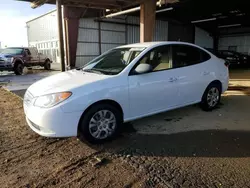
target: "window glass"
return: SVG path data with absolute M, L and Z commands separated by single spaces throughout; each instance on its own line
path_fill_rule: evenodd
M 208 61 L 211 57 L 207 52 L 200 50 L 201 54 L 201 61 L 203 62 Z M 215 53 L 214 55 L 216 55 Z
M 172 65 L 170 59 L 170 47 L 166 47 L 158 49 L 157 54 L 157 63 L 153 70 L 155 71 L 162 70 L 171 69 L 172 67 Z
M 3 54 L 16 55 L 21 55 L 23 52 L 23 48 L 7 48 L 3 49 L 1 53 Z
M 96 58 L 90 62 L 85 66 L 83 70 L 87 72 L 99 72 L 103 74 L 112 74 L 114 75 L 119 73 L 137 57 L 144 49 L 145 48 L 115 48 L 117 49 L 113 49 L 102 55 Z M 87 68 L 92 64 L 94 64 L 95 65 L 91 68 Z
M 154 71 L 166 70 L 172 68 L 170 60 L 170 47 L 168 46 L 162 46 L 164 47 L 159 47 L 149 52 L 140 60 L 139 64 L 150 64 L 152 67 L 153 71 Z
M 31 55 L 30 50 L 29 49 L 25 49 L 25 51 L 27 55 Z
M 228 50 L 233 51 L 235 51 L 236 53 L 237 49 L 237 46 L 230 46 L 229 45 Z
M 186 45 L 174 45 L 172 46 L 173 56 L 173 68 L 183 67 L 197 64 L 208 60 L 211 58 L 209 54 L 206 53 L 206 52 L 199 49 L 198 48 Z
M 234 54 L 232 52 L 226 51 L 222 51 L 222 54 L 228 56 L 232 56 Z

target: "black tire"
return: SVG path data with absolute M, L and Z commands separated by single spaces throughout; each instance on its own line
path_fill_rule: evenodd
M 216 108 L 220 102 L 221 98 L 221 93 L 222 87 L 221 89 L 221 84 L 217 82 L 214 82 L 210 84 L 206 89 L 202 97 L 202 100 L 200 104 L 201 108 L 205 111 L 210 111 Z M 212 98 L 210 97 L 209 98 L 209 94 L 211 96 L 211 93 L 215 93 L 212 91 L 216 91 L 217 89 L 218 93 L 218 98 L 216 94 L 213 98 L 214 100 L 214 102 L 212 102 Z
M 16 75 L 22 75 L 23 74 L 23 70 L 24 68 L 23 64 L 19 63 L 17 63 L 14 68 L 14 71 Z
M 123 123 L 122 112 L 118 109 L 112 105 L 104 103 L 100 104 L 98 104 L 91 107 L 87 112 L 83 114 L 81 119 L 79 123 L 78 132 L 81 140 L 82 139 L 86 140 L 90 143 L 95 144 L 105 143 L 104 142 L 112 140 L 119 135 L 122 123 Z M 115 127 L 113 130 L 112 135 L 110 132 L 110 135 L 108 137 L 100 139 L 95 138 L 91 133 L 90 130 L 90 123 L 91 119 L 99 112 L 104 110 L 112 112 L 115 117 L 116 126 Z M 100 125 L 96 125 L 92 127 L 92 131 L 94 129 L 99 129 Z M 106 132 L 104 131 L 102 132 L 106 134 Z M 110 126 L 110 125 L 111 124 L 107 125 Z
M 51 68 L 51 62 L 48 60 L 46 60 L 44 66 L 45 71 L 46 70 L 50 70 Z

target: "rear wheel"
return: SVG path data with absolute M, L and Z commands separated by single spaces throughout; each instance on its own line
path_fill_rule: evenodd
M 221 96 L 221 85 L 218 83 L 213 83 L 209 85 L 203 95 L 201 103 L 201 108 L 206 111 L 210 111 L 217 107 L 217 106 L 220 102 Z
M 48 60 L 47 59 L 44 65 L 44 69 L 46 70 L 50 70 L 51 68 L 51 62 Z
M 16 75 L 22 75 L 23 73 L 24 66 L 20 63 L 17 63 L 15 67 L 14 66 L 14 71 Z
M 119 133 L 122 122 L 122 115 L 120 111 L 115 107 L 111 105 L 107 104 L 97 104 L 89 109 L 83 116 L 81 119 L 79 126 L 79 131 L 80 137 L 82 137 L 91 143 L 100 143 L 105 142 L 105 141 L 114 139 L 118 134 Z

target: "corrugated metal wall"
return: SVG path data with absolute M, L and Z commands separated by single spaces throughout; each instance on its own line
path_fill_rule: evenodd
M 140 19 L 139 17 L 135 17 L 129 16 L 127 19 L 127 23 L 132 25 L 127 25 L 127 42 L 128 44 L 132 43 L 136 43 L 140 42 L 140 28 L 139 23 L 140 25 Z M 135 24 L 133 25 L 131 24 Z
M 131 17 L 121 16 L 119 17 L 107 19 L 100 23 L 94 20 L 94 18 L 84 18 L 80 20 L 77 52 L 76 63 L 77 67 L 84 65 L 95 57 L 104 52 L 111 49 L 124 44 L 136 43 L 140 41 L 140 30 L 139 25 L 140 21 L 138 17 Z M 168 21 L 163 21 L 157 20 L 156 23 L 154 37 L 154 41 L 167 41 L 168 37 Z M 117 22 L 115 23 L 106 23 L 108 22 Z
M 108 50 L 118 46 L 126 44 L 126 37 L 125 32 L 126 34 L 126 28 L 125 24 L 120 24 L 101 22 L 95 21 L 94 18 L 84 18 L 80 20 L 78 42 L 76 58 L 76 66 L 81 66 L 85 64 L 94 58 Z M 115 19 L 111 19 L 112 20 L 117 22 L 118 21 L 121 23 L 125 23 L 125 19 L 123 18 L 116 18 L 116 21 Z M 109 20 L 105 20 L 110 22 L 110 18 Z
M 45 41 L 51 40 L 58 39 L 58 35 L 57 18 L 57 12 L 55 11 L 53 11 L 45 15 L 31 21 L 27 22 L 27 28 L 28 38 L 28 42 Z
M 127 19 L 127 23 L 130 24 L 135 24 L 133 25 L 128 25 L 127 28 L 127 40 L 128 44 L 133 43 L 141 42 L 140 41 L 140 19 L 139 17 L 135 17 L 129 16 Z M 156 20 L 155 30 L 154 34 L 153 41 L 167 41 L 168 39 L 168 22 L 166 21 Z
M 59 58 L 58 39 L 58 35 L 57 18 L 57 14 L 56 10 L 55 10 L 48 13 L 37 18 L 27 22 L 26 24 L 27 28 L 28 40 L 28 45 L 30 46 L 37 47 L 39 52 L 44 54 L 50 58 L 53 62 L 59 62 Z
M 96 22 L 92 19 L 94 18 L 84 18 L 86 19 L 81 19 L 79 24 L 78 43 L 77 47 L 76 60 L 76 66 L 82 65 L 87 62 L 91 60 L 95 57 L 99 55 L 99 27 L 98 22 Z
M 236 48 L 236 51 L 242 53 L 250 54 L 250 35 L 242 35 L 240 36 L 233 36 L 221 37 L 219 40 L 219 50 L 229 50 L 229 46 L 230 47 Z
M 197 27 L 195 27 L 195 44 L 200 46 L 202 47 L 209 48 L 213 48 L 213 39 L 209 34 L 209 33 Z

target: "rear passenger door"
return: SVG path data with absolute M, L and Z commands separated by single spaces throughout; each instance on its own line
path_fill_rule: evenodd
M 29 49 L 24 49 L 24 61 L 27 66 L 28 63 L 28 65 L 33 63 L 34 59 L 32 58 L 31 53 Z
M 173 68 L 177 70 L 176 75 L 177 82 L 179 89 L 181 98 L 180 99 L 180 105 L 183 105 L 200 101 L 204 91 L 209 83 L 211 79 L 211 72 L 209 63 L 210 55 L 204 51 L 196 47 L 188 45 L 182 45 L 177 44 L 172 46 L 172 58 Z
M 29 49 L 31 53 L 32 63 L 34 64 L 38 64 L 39 63 L 39 59 L 38 52 L 36 48 L 29 48 Z

